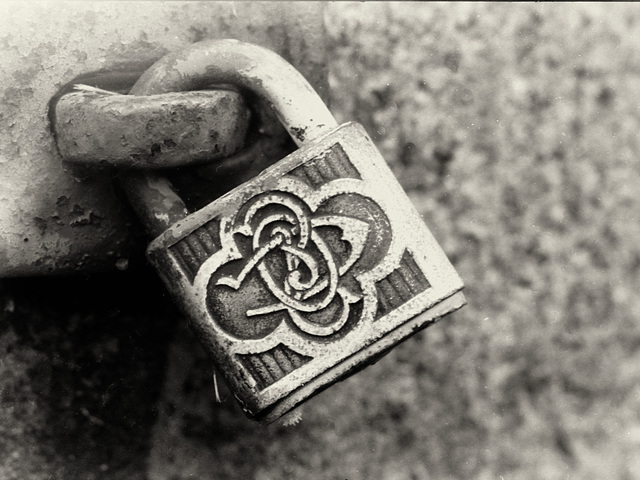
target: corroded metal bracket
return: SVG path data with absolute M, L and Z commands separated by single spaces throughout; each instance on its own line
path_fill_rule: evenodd
M 134 236 L 134 216 L 113 185 L 113 174 L 108 171 L 78 171 L 63 163 L 58 152 L 47 115 L 47 103 L 71 80 L 91 85 L 92 77 L 77 78 L 88 72 L 119 72 L 114 81 L 132 85 L 143 70 L 167 53 L 207 38 L 233 37 L 263 45 L 283 55 L 299 69 L 322 95 L 327 95 L 326 53 L 321 4 L 222 2 L 69 3 L 73 8 L 65 8 L 59 3 L 37 5 L 38 13 L 34 15 L 34 4 L 15 2 L 0 17 L 0 40 L 4 46 L 1 53 L 0 74 L 0 277 L 115 270 L 125 265 L 135 249 L 141 250 L 143 238 Z M 211 178 L 217 179 L 216 188 L 224 190 L 239 171 L 223 163 L 202 167 L 207 182 L 200 182 L 200 168 L 182 172 L 173 183 L 193 189 L 195 195 L 211 195 Z M 268 150 L 287 141 L 286 131 L 269 131 Z M 138 65 L 137 71 L 122 68 L 133 64 Z M 111 89 L 110 85 L 95 84 L 101 88 Z

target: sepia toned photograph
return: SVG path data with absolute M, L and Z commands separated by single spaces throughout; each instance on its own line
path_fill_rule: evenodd
M 534 480 L 640 480 L 640 8 L 635 3 L 583 2 L 275 2 L 42 0 L 0 2 L 0 480 Z

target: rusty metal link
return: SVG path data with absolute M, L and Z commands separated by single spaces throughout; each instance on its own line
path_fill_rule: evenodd
M 222 89 L 174 92 L 152 95 L 129 95 L 130 89 L 144 72 L 136 64 L 133 68 L 110 72 L 95 72 L 78 77 L 64 86 L 49 103 L 49 115 L 59 153 L 65 162 L 93 167 L 114 167 L 124 169 L 120 178 L 122 187 L 128 192 L 133 207 L 149 233 L 156 235 L 189 213 L 189 209 L 175 191 L 171 181 L 164 176 L 152 173 L 145 174 L 136 171 L 174 168 L 223 162 L 223 169 L 248 156 L 258 156 L 264 147 L 265 139 L 259 137 L 239 155 L 235 155 L 245 146 L 250 118 L 250 112 L 241 94 L 229 86 L 221 85 Z
M 249 111 L 239 92 L 227 89 L 177 93 L 149 96 L 126 96 L 133 80 L 140 76 L 140 71 L 117 76 L 109 72 L 80 77 L 68 85 L 50 102 L 49 113 L 52 127 L 56 135 L 58 149 L 64 161 L 91 166 L 110 166 L 130 168 L 155 169 L 200 164 L 225 158 L 241 149 L 244 144 L 249 122 Z M 95 85 L 113 86 L 123 93 L 105 90 Z M 81 85 L 75 82 L 89 80 Z
M 152 169 L 191 165 L 218 160 L 236 152 L 243 146 L 249 120 L 249 113 L 240 95 L 235 92 L 217 90 L 164 94 L 147 97 L 116 94 L 79 85 L 76 90 L 61 97 L 55 109 L 55 127 L 59 152 L 67 162 L 99 166 Z

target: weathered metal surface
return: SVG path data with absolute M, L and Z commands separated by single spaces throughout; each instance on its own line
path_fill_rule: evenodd
M 270 125 L 265 117 L 275 112 L 291 137 L 299 144 L 310 138 L 315 138 L 337 126 L 334 118 L 308 81 L 291 65 L 273 51 L 255 45 L 231 39 L 198 42 L 187 49 L 167 55 L 157 62 L 145 72 L 131 89 L 129 96 L 144 104 L 144 96 L 159 96 L 172 92 L 202 88 L 213 83 L 227 83 L 249 89 L 261 99 L 268 99 L 270 113 L 257 106 L 261 116 L 259 130 L 265 130 L 262 124 Z M 158 189 L 159 178 L 147 179 L 142 175 L 136 175 L 124 181 L 125 189 L 150 232 L 156 235 L 171 225 L 169 218 L 176 220 L 174 216 L 164 212 L 181 212 L 185 206 L 167 186 Z M 281 83 L 282 77 L 290 80 L 284 89 Z M 79 133 L 75 128 L 72 132 L 76 137 Z M 162 192 L 166 192 L 166 196 L 162 198 Z
M 362 128 L 348 123 L 316 142 L 310 142 L 262 174 L 171 227 L 151 244 L 147 252 L 167 285 L 192 320 L 193 325 L 248 414 L 256 419 L 274 420 L 321 389 L 375 360 L 381 353 L 438 318 L 464 305 L 461 281 Z
M 321 4 L 220 2 L 4 2 L 0 19 L 0 167 L 0 277 L 111 270 L 123 265 L 139 241 L 132 235 L 133 215 L 112 184 L 112 174 L 108 172 L 69 171 L 58 154 L 47 117 L 47 103 L 62 87 L 81 74 L 100 71 L 105 83 L 96 86 L 109 89 L 118 84 L 130 85 L 142 70 L 167 53 L 204 39 L 232 37 L 260 44 L 278 52 L 293 63 L 324 96 L 327 92 L 326 56 Z M 282 142 L 286 137 L 285 132 L 273 132 L 273 139 Z M 116 72 L 111 79 L 104 77 L 104 72 Z M 89 77 L 82 83 L 92 83 Z
M 85 89 L 62 95 L 51 111 L 55 112 L 53 123 L 59 152 L 65 161 L 95 166 L 154 169 L 190 165 L 216 161 L 235 153 L 243 146 L 247 131 L 249 113 L 240 94 L 228 91 L 206 91 L 174 93 L 144 97 L 115 94 L 103 91 Z
M 193 89 L 214 82 L 231 82 L 251 90 L 271 106 L 292 138 L 302 147 L 254 178 L 173 225 L 151 243 L 147 254 L 187 316 L 249 417 L 272 422 L 320 390 L 376 360 L 382 353 L 433 321 L 463 306 L 462 282 L 362 127 L 353 123 L 338 127 L 331 113 L 302 76 L 275 53 L 250 44 L 229 40 L 201 42 L 184 51 L 166 56 L 145 72 L 130 92 L 140 95 L 156 94 L 178 89 Z M 127 191 L 137 196 L 133 201 L 139 201 L 145 189 L 155 189 L 155 183 L 141 177 L 127 185 Z M 145 221 L 155 223 L 153 212 L 145 205 Z
M 300 144 L 310 138 L 316 138 L 321 134 L 331 130 L 337 124 L 334 118 L 308 81 L 290 64 L 286 62 L 274 51 L 252 44 L 232 39 L 201 41 L 186 49 L 172 53 L 164 57 L 146 70 L 129 92 L 133 95 L 152 95 L 181 90 L 193 90 L 204 87 L 212 83 L 228 83 L 246 88 L 263 99 L 268 99 L 269 104 L 296 143 Z

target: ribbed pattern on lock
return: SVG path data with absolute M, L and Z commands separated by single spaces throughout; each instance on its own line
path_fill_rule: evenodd
M 315 189 L 333 180 L 340 178 L 353 178 L 360 179 L 361 177 L 355 166 L 351 163 L 346 153 L 340 144 L 336 143 L 327 150 L 313 159 L 312 159 L 288 173 L 298 178 L 311 186 Z
M 237 355 L 244 366 L 251 374 L 256 381 L 259 389 L 262 390 L 271 385 L 296 369 L 309 362 L 313 358 L 302 355 L 294 351 L 282 344 L 281 344 L 268 351 L 262 353 L 247 355 Z
M 221 249 L 221 245 L 219 235 L 219 220 L 213 219 L 197 229 L 170 247 L 169 248 L 170 253 L 177 261 L 185 276 L 192 282 L 198 270 L 203 263 L 216 252 Z
M 430 284 L 416 263 L 411 254 L 406 249 L 398 267 L 386 277 L 375 283 L 377 293 L 378 305 L 376 319 L 380 318 L 408 301 L 415 296 L 429 288 Z

